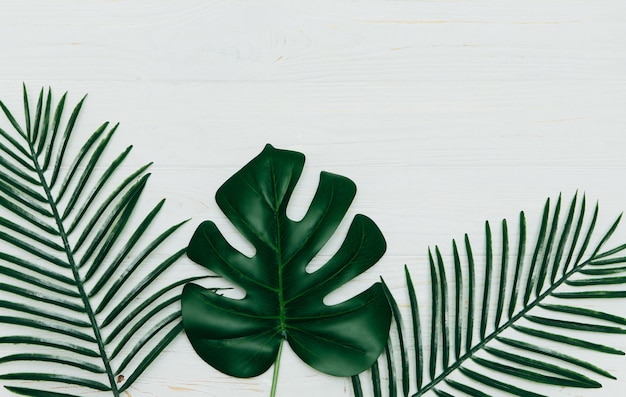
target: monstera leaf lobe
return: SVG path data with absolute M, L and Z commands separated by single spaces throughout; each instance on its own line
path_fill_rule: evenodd
M 331 237 L 345 215 L 356 193 L 356 186 L 350 179 L 322 171 L 317 191 L 305 216 L 299 221 L 290 220 L 286 214 L 287 205 L 304 166 L 304 154 L 276 149 L 267 144 L 263 152 L 225 182 L 216 195 L 216 201 L 223 212 L 239 231 L 257 250 L 252 257 L 245 256 L 228 243 L 213 222 L 207 221 L 199 225 L 186 251 L 190 258 L 245 290 L 244 299 L 229 298 L 194 284 L 186 284 L 182 296 L 183 323 L 190 342 L 202 359 L 224 373 L 239 377 L 252 377 L 265 372 L 276 359 L 282 342 L 286 340 L 295 353 L 305 362 L 317 370 L 336 376 L 350 376 L 368 369 L 381 353 L 387 342 L 391 318 L 390 309 L 381 284 L 377 282 L 365 291 L 339 304 L 327 305 L 322 301 L 327 295 L 374 265 L 386 251 L 386 243 L 378 227 L 366 216 L 356 215 L 340 248 L 322 267 L 311 273 L 305 268 Z

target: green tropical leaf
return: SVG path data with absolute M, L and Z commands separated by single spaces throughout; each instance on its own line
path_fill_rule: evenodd
M 594 232 L 598 221 L 598 206 L 588 212 L 585 198 L 579 201 L 576 194 L 563 212 L 561 196 L 552 208 L 549 198 L 544 207 L 537 239 L 533 246 L 529 246 L 524 212 L 520 213 L 516 245 L 512 247 L 507 220 L 501 221 L 500 244 L 494 244 L 490 223 L 485 224 L 485 251 L 483 263 L 476 263 L 469 237 L 464 238 L 465 253 L 461 254 L 456 242 L 452 242 L 451 264 L 446 264 L 439 246 L 429 251 L 431 282 L 430 322 L 423 325 L 416 291 L 409 269 L 405 268 L 410 320 L 404 323 L 394 295 L 388 294 L 398 332 L 390 341 L 390 351 L 400 351 L 400 360 L 388 360 L 388 366 L 401 368 L 388 383 L 402 383 L 402 396 L 420 396 L 430 394 L 441 396 L 498 396 L 504 393 L 520 396 L 543 396 L 548 387 L 600 388 L 603 378 L 616 379 L 613 375 L 591 362 L 598 353 L 624 355 L 622 351 L 611 346 L 606 336 L 626 333 L 626 319 L 614 313 L 590 309 L 584 306 L 591 299 L 608 299 L 626 297 L 626 257 L 620 255 L 626 248 L 625 244 L 605 250 L 604 246 L 617 228 L 621 214 L 611 225 L 605 233 L 597 236 Z M 385 380 L 380 374 L 379 362 L 371 368 L 373 390 L 379 390 Z M 592 352 L 587 360 L 564 353 L 564 346 Z M 355 375 L 352 380 L 355 395 L 363 396 L 361 379 Z M 408 339 L 412 333 L 414 350 L 409 352 Z M 431 331 L 426 336 L 423 329 Z
M 242 299 L 234 299 L 220 295 L 193 284 L 186 285 L 182 295 L 183 324 L 188 337 L 197 353 L 208 363 L 224 373 L 239 377 L 251 377 L 265 372 L 277 359 L 284 339 L 302 360 L 317 370 L 336 376 L 350 376 L 369 368 L 386 346 L 391 319 L 390 310 L 381 283 L 376 283 L 360 294 L 341 303 L 329 306 L 323 303 L 324 297 L 375 264 L 386 249 L 385 240 L 374 222 L 365 216 L 356 214 L 340 249 L 319 269 L 309 273 L 307 266 L 334 233 L 355 196 L 356 188 L 353 182 L 342 176 L 322 172 L 317 191 L 305 216 L 299 221 L 290 220 L 285 213 L 287 205 L 304 166 L 304 157 L 301 153 L 275 149 L 268 144 L 263 152 L 225 182 L 215 196 L 221 210 L 257 251 L 252 257 L 245 256 L 230 245 L 212 222 L 204 222 L 198 227 L 188 247 L 187 254 L 191 259 L 241 287 L 247 295 Z
M 8 381 L 33 381 L 52 382 L 109 392 L 114 396 L 120 396 L 182 329 L 178 301 L 183 280 L 167 285 L 156 285 L 155 281 L 185 253 L 183 248 L 149 269 L 147 259 L 182 223 L 150 238 L 155 231 L 152 224 L 162 207 L 163 201 L 141 219 L 136 207 L 149 176 L 143 166 L 120 181 L 116 177 L 131 148 L 129 147 L 107 165 L 102 157 L 117 127 L 104 122 L 76 151 L 74 139 L 76 123 L 85 98 L 79 101 L 65 122 L 66 94 L 54 106 L 51 91 L 40 90 L 33 112 L 24 86 L 25 126 L 20 124 L 3 102 L 0 106 L 10 126 L 6 129 L 0 128 L 0 270 L 0 321 L 4 329 L 0 338 L 0 379 Z M 29 387 L 6 385 L 7 390 L 25 396 L 70 396 L 51 392 L 45 383 L 29 383 Z M 19 348 L 18 353 L 10 353 L 11 347 Z M 18 367 L 36 370 L 16 371 Z M 25 363 L 46 363 L 41 366 Z

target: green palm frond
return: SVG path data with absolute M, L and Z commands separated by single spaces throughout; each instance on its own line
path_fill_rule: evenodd
M 451 263 L 447 264 L 438 246 L 428 252 L 428 265 L 430 269 L 430 321 L 423 322 L 415 287 L 409 270 L 405 267 L 410 321 L 404 322 L 396 299 L 386 290 L 391 305 L 397 331 L 390 341 L 388 352 L 397 354 L 395 358 L 387 355 L 384 375 L 379 367 L 380 362 L 371 369 L 371 388 L 375 396 L 388 395 L 419 396 L 426 395 L 449 396 L 496 396 L 500 395 L 541 396 L 551 387 L 600 388 L 603 378 L 616 379 L 613 375 L 590 360 L 577 357 L 575 352 L 586 352 L 585 357 L 594 357 L 601 353 L 623 355 L 623 351 L 607 345 L 607 336 L 626 333 L 626 318 L 604 311 L 590 309 L 588 303 L 592 300 L 626 297 L 626 258 L 623 254 L 626 243 L 611 249 L 603 248 L 618 226 L 621 216 L 599 237 L 595 233 L 598 217 L 598 206 L 589 212 L 584 196 L 580 201 L 575 194 L 566 212 L 562 210 L 561 196 L 552 209 L 549 198 L 545 205 L 536 241 L 528 241 L 524 211 L 520 213 L 518 233 L 510 234 L 507 221 L 501 221 L 501 240 L 494 245 L 490 223 L 486 222 L 484 261 L 477 261 L 467 234 L 462 244 L 452 241 Z M 362 376 L 352 378 L 355 396 L 363 396 Z M 389 388 L 387 393 L 382 392 L 385 382 Z M 516 243 L 511 243 L 510 235 L 517 238 Z
M 78 148 L 74 149 L 74 128 L 85 97 L 65 116 L 66 94 L 54 106 L 50 90 L 41 90 L 33 111 L 24 86 L 25 124 L 21 124 L 1 101 L 0 106 L 8 121 L 6 130 L 0 127 L 0 325 L 0 379 L 10 384 L 6 388 L 15 393 L 28 396 L 70 396 L 50 391 L 52 386 L 61 384 L 111 392 L 113 396 L 120 396 L 182 329 L 178 300 L 181 286 L 190 280 L 182 280 L 165 285 L 154 282 L 184 254 L 184 248 L 163 259 L 152 259 L 156 250 L 182 223 L 154 235 L 152 224 L 163 205 L 163 200 L 141 219 L 135 210 L 149 176 L 146 165 L 124 177 L 118 176 L 122 164 L 130 152 L 130 146 L 107 165 L 102 156 L 118 126 L 104 123 Z

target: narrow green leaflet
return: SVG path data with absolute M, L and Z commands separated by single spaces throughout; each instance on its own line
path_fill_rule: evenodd
M 299 221 L 290 220 L 286 214 L 287 205 L 304 166 L 304 157 L 301 153 L 276 149 L 268 144 L 263 152 L 225 182 L 215 195 L 218 205 L 227 217 L 256 250 L 252 257 L 245 256 L 230 245 L 211 221 L 204 222 L 197 229 L 186 251 L 190 258 L 245 290 L 244 299 L 228 298 L 193 284 L 185 285 L 182 297 L 183 324 L 188 337 L 197 353 L 208 363 L 224 373 L 239 377 L 250 377 L 264 373 L 277 359 L 284 340 L 300 358 L 315 369 L 335 376 L 351 376 L 369 368 L 385 348 L 391 321 L 391 313 L 381 283 L 377 283 L 358 295 L 339 304 L 327 305 L 323 303 L 324 297 L 375 264 L 385 251 L 386 243 L 377 226 L 367 216 L 355 215 L 341 248 L 319 269 L 308 273 L 307 266 L 333 234 L 346 213 L 356 193 L 354 182 L 342 176 L 322 172 L 317 191 L 305 216 Z
M 626 259 L 623 255 L 626 243 L 610 249 L 603 248 L 617 228 L 621 215 L 603 233 L 595 233 L 598 222 L 598 206 L 589 212 L 584 196 L 581 201 L 575 195 L 569 204 L 564 206 L 560 196 L 553 206 L 547 199 L 535 239 L 527 236 L 526 217 L 521 211 L 517 230 L 509 236 L 509 224 L 504 219 L 498 231 L 493 231 L 489 223 L 485 223 L 485 246 L 483 255 L 477 256 L 467 234 L 463 244 L 452 243 L 451 263 L 446 263 L 439 247 L 429 252 L 431 301 L 423 307 L 418 304 L 415 284 L 407 267 L 406 274 L 410 321 L 403 322 L 394 296 L 388 294 L 396 324 L 399 328 L 398 337 L 390 339 L 391 351 L 399 350 L 400 360 L 389 360 L 389 366 L 400 368 L 390 380 L 389 384 L 403 384 L 401 395 L 475 396 L 552 396 L 551 390 L 562 388 L 600 388 L 603 378 L 616 379 L 613 375 L 593 362 L 599 354 L 625 355 L 622 351 L 611 346 L 611 335 L 626 334 L 626 319 L 618 314 L 584 307 L 591 300 L 616 299 L 626 297 Z M 370 371 L 374 390 L 379 390 L 387 380 L 381 378 L 378 363 Z M 356 396 L 363 395 L 361 378 L 355 375 L 352 381 Z M 425 324 L 420 312 L 424 310 L 431 315 Z M 584 358 L 572 353 L 580 350 L 590 352 Z M 415 339 L 410 353 L 407 334 Z
M 124 177 L 119 170 L 131 150 L 130 146 L 111 161 L 105 161 L 104 153 L 117 127 L 104 123 L 82 144 L 75 139 L 75 128 L 85 97 L 66 115 L 66 94 L 55 105 L 50 91 L 41 90 L 33 107 L 24 88 L 24 124 L 20 122 L 1 101 L 0 107 L 5 119 L 0 129 L 0 377 L 7 390 L 25 396 L 60 396 L 85 395 L 95 389 L 119 397 L 154 360 L 183 328 L 178 303 L 182 285 L 191 280 L 181 280 L 168 284 L 155 281 L 184 254 L 184 249 L 159 257 L 153 255 L 164 241 L 180 227 L 182 223 L 160 232 L 151 225 L 163 206 L 163 200 L 145 215 L 136 209 L 149 176 L 146 165 Z M 51 392 L 51 382 L 69 386 L 70 394 Z

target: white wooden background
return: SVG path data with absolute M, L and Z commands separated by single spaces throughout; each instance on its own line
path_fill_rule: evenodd
M 67 90 L 74 102 L 87 92 L 89 96 L 78 126 L 85 138 L 102 120 L 118 121 L 122 124 L 113 146 L 135 145 L 128 167 L 155 160 L 147 194 L 142 203 L 147 209 L 163 196 L 168 199 L 161 221 L 169 225 L 186 218 L 192 219 L 175 239 L 183 247 L 200 220 L 214 219 L 236 245 L 245 246 L 220 212 L 212 197 L 222 182 L 270 143 L 277 147 L 305 152 L 308 164 L 289 212 L 294 218 L 303 213 L 322 169 L 353 178 L 360 190 L 349 214 L 365 213 L 374 219 L 388 239 L 388 253 L 375 268 L 338 293 L 337 299 L 345 298 L 384 276 L 395 294 L 403 293 L 402 265 L 408 264 L 416 277 L 424 305 L 428 303 L 427 247 L 438 243 L 448 250 L 450 240 L 469 232 L 477 243 L 482 241 L 483 220 L 517 219 L 518 210 L 526 209 L 530 233 L 535 233 L 544 198 L 562 193 L 568 198 L 578 189 L 600 203 L 604 227 L 626 207 L 626 3 L 617 0 L 527 1 L 495 0 L 461 1 L 283 1 L 167 0 L 105 1 L 1 1 L 0 6 L 0 98 L 19 112 L 22 81 L 35 93 L 42 86 L 50 86 L 58 95 Z M 133 397 L 268 396 L 272 373 L 245 381 L 221 375 L 198 359 L 182 334 L 126 394 Z M 353 395 L 349 381 L 318 374 L 285 351 L 278 395 L 304 397 Z M 603 380 L 603 390 L 548 390 L 553 396 L 621 396 L 626 385 L 626 358 L 605 356 L 601 364 L 619 376 L 617 381 Z M 185 258 L 178 266 L 191 273 L 201 271 Z M 610 337 L 613 345 L 626 349 L 626 337 Z M 624 301 L 606 303 L 623 315 Z M 622 228 L 613 241 L 625 242 L 626 228 Z M 324 253 L 329 254 L 340 242 L 341 232 Z

